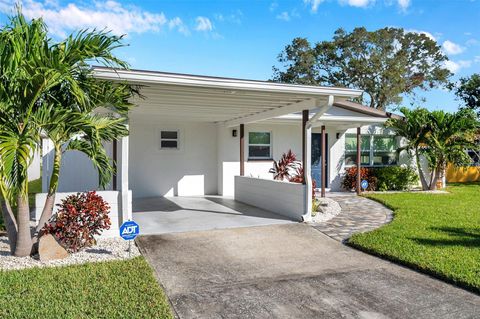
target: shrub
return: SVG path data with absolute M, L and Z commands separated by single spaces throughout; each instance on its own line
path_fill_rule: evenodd
M 95 235 L 100 235 L 103 230 L 110 228 L 111 222 L 108 215 L 110 208 L 108 204 L 96 192 L 92 191 L 91 192 L 79 193 L 67 197 L 58 204 L 59 210 L 42 229 L 43 233 L 54 235 L 57 239 L 69 252 L 77 252 L 85 247 L 90 247 L 96 244 Z
M 357 166 L 346 169 L 346 173 L 342 182 L 342 187 L 347 190 L 356 190 L 357 178 Z M 361 180 L 367 180 L 369 184 L 367 190 L 376 190 L 377 179 L 372 168 L 368 168 L 362 167 L 360 170 Z
M 273 179 L 278 180 L 291 179 L 291 171 L 299 167 L 299 162 L 298 164 L 296 156 L 290 149 L 288 152 L 283 154 L 279 161 L 273 163 L 274 167 L 270 169 L 270 173 L 274 174 Z
M 375 170 L 375 175 L 377 178 L 377 189 L 381 191 L 394 190 L 402 191 L 407 190 L 412 186 L 418 183 L 418 176 L 415 170 L 409 167 L 393 166 L 377 168 Z

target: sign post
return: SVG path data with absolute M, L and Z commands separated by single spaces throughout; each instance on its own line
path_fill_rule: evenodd
M 361 188 L 363 189 L 364 192 L 368 187 L 368 185 L 369 185 L 367 180 L 362 180 L 361 184 Z
M 131 241 L 135 239 L 139 234 L 139 225 L 135 222 L 130 220 L 125 222 L 120 226 L 120 235 L 123 239 L 128 241 L 129 245 L 128 249 L 129 257 L 130 259 L 131 251 Z

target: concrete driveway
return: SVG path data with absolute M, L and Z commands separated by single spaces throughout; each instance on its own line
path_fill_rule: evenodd
M 138 237 L 137 242 L 142 252 L 153 267 L 171 302 L 178 317 L 183 318 L 457 318 L 480 318 L 480 297 L 429 277 L 365 254 L 345 246 L 305 224 L 289 224 L 148 236 Z

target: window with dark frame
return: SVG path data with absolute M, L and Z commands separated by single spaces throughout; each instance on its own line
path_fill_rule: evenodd
M 397 165 L 398 160 L 397 159 L 397 138 L 392 135 L 374 135 L 371 134 L 367 135 L 361 135 L 361 166 L 388 166 Z M 345 139 L 345 167 L 356 165 L 357 147 L 357 138 L 356 134 L 346 134 Z
M 178 138 L 179 134 L 178 131 L 172 130 L 162 130 L 160 133 L 160 149 L 179 149 L 179 145 Z
M 248 159 L 271 159 L 272 157 L 271 136 L 271 132 L 249 132 L 248 137 Z

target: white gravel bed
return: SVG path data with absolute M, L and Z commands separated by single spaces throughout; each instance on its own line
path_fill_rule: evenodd
M 99 239 L 96 246 L 91 247 L 71 255 L 64 259 L 45 262 L 41 262 L 40 260 L 30 257 L 15 257 L 11 255 L 7 237 L 0 237 L 0 271 L 5 270 L 14 270 L 37 267 L 55 267 L 104 261 L 121 260 L 137 257 L 140 253 L 134 242 L 131 243 L 131 252 L 129 257 L 128 248 L 128 242 L 120 238 Z
M 321 211 L 315 213 L 315 216 L 312 216 L 312 220 L 311 223 L 320 223 L 325 222 L 331 219 L 336 216 L 341 212 L 341 208 L 339 204 L 334 200 L 330 198 L 319 198 L 316 200 L 320 202 L 319 208 L 320 206 Z

